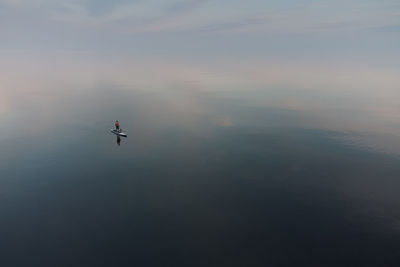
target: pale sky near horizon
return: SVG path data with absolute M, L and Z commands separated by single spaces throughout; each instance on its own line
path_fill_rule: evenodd
M 355 0 L 351 1 L 339 0 L 287 0 L 277 1 L 255 0 L 244 1 L 234 0 L 114 0 L 0 0 L 0 53 L 7 54 L 28 51 L 40 54 L 53 51 L 79 51 L 121 54 L 178 56 L 190 58 L 221 57 L 260 59 L 268 58 L 291 59 L 301 58 L 312 59 L 326 58 L 363 61 L 398 67 L 400 38 L 400 0 Z
M 154 83 L 155 73 L 160 81 L 168 80 L 175 81 L 186 78 L 204 82 L 209 81 L 212 73 L 214 82 L 222 77 L 225 83 L 239 84 L 239 78 L 243 81 L 260 81 L 266 85 L 281 84 L 292 87 L 317 88 L 326 87 L 363 90 L 377 88 L 391 92 L 398 91 L 398 73 L 400 65 L 400 0 L 284 0 L 278 1 L 256 0 L 113 0 L 0 0 L 0 76 L 4 88 L 11 88 L 5 84 L 44 77 L 47 82 L 55 77 L 63 79 L 70 73 L 74 77 L 68 80 L 87 80 L 90 75 L 103 78 L 107 75 L 113 80 L 124 79 L 139 81 L 144 77 Z

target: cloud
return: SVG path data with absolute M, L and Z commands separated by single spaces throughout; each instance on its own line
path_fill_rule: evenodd
M 386 32 L 400 32 L 400 24 L 398 25 L 393 25 L 385 26 L 377 27 L 378 32 L 379 31 Z
M 180 1 L 172 3 L 172 4 L 166 9 L 172 13 L 183 12 L 187 12 L 185 11 L 191 10 L 209 1 L 210 0 L 188 0 L 184 1 Z
M 380 5 L 373 1 L 354 1 L 350 4 L 343 1 L 331 1 L 313 2 L 292 8 L 267 8 L 252 0 L 247 3 L 251 8 L 247 8 L 240 12 L 241 5 L 222 1 L 215 3 L 206 0 L 164 1 L 148 1 L 144 2 L 122 3 L 100 17 L 96 17 L 96 24 L 101 25 L 115 23 L 116 28 L 122 29 L 124 33 L 163 32 L 195 32 L 220 33 L 224 32 L 235 33 L 252 32 L 257 33 L 283 33 L 288 34 L 297 33 L 340 31 L 353 31 L 384 27 L 390 27 L 398 24 L 400 5 L 388 5 L 384 0 Z M 74 19 L 80 20 L 75 16 Z
M 201 42 L 213 43 L 215 35 L 224 39 L 217 46 L 229 48 L 235 45 L 240 36 L 247 36 L 238 42 L 247 43 L 243 50 L 247 48 L 260 40 L 265 42 L 266 38 L 274 38 L 278 35 L 296 38 L 300 35 L 304 38 L 325 34 L 326 41 L 337 33 L 351 35 L 357 32 L 368 31 L 378 33 L 394 31 L 399 24 L 400 5 L 393 1 L 364 0 L 344 1 L 283 0 L 278 2 L 255 0 L 244 1 L 236 0 L 220 0 L 216 1 L 206 0 L 111 0 L 0 0 L 0 49 L 20 47 L 36 47 L 44 50 L 52 47 L 70 49 L 90 49 L 103 46 L 109 49 L 118 49 L 122 46 L 129 47 L 136 46 L 147 37 L 145 48 L 159 46 L 161 50 L 165 47 L 164 43 L 169 42 L 172 50 L 176 47 L 192 47 Z M 196 37 L 191 45 L 187 36 Z M 285 42 L 280 46 L 288 46 Z
M 397 25 L 400 11 L 400 5 L 392 1 L 357 0 L 350 3 L 346 1 L 301 1 L 300 5 L 290 1 L 285 1 L 286 7 L 275 6 L 262 1 L 251 0 L 244 3 L 239 1 L 181 0 L 137 0 L 133 1 L 125 0 L 72 0 L 68 1 L 56 0 L 0 0 L 3 11 L 9 9 L 15 12 L 19 10 L 31 10 L 33 16 L 47 18 L 49 23 L 59 22 L 87 27 L 107 28 L 111 30 L 131 33 L 142 32 L 219 32 L 253 32 L 272 33 L 276 32 L 291 33 L 340 30 L 353 29 L 387 27 Z M 24 21 L 24 17 L 9 18 L 8 23 Z

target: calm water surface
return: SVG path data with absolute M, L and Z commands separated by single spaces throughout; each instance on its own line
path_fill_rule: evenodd
M 0 266 L 400 266 L 400 195 L 399 120 L 365 112 L 363 108 L 346 102 L 346 97 L 334 99 L 303 94 L 295 97 L 321 103 L 316 109 L 286 108 L 271 104 L 276 99 L 288 99 L 292 92 L 274 93 L 255 90 L 224 92 L 208 92 L 182 88 L 148 91 L 135 88 L 123 88 L 106 83 L 89 90 L 66 90 L 56 93 L 39 89 L 13 97 L 13 106 L 0 112 Z M 109 132 L 116 118 L 128 136 L 117 143 L 117 137 Z

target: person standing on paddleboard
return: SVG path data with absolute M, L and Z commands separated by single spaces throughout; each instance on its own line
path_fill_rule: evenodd
M 120 121 L 116 120 L 115 125 L 116 130 L 119 131 L 120 131 L 120 127 L 119 122 Z

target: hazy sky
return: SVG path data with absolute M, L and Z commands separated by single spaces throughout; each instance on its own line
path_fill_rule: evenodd
M 282 0 L 278 1 L 258 0 L 131 0 L 4 0 L 0 0 L 0 48 L 2 52 L 11 50 L 24 51 L 51 51 L 56 50 L 125 53 L 149 55 L 181 56 L 199 58 L 210 56 L 249 58 L 332 58 L 340 57 L 396 65 L 400 57 L 398 51 L 400 43 L 400 2 L 396 0 L 323 0 L 319 1 L 307 0 Z

